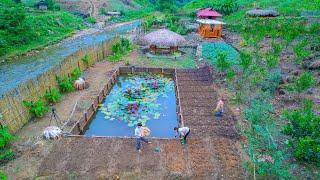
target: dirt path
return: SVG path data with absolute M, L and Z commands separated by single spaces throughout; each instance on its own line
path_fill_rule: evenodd
M 46 113 L 45 117 L 32 121 L 22 128 L 17 134 L 18 139 L 13 142 L 13 147 L 17 154 L 17 158 L 0 168 L 2 170 L 8 175 L 9 179 L 21 179 L 28 178 L 32 179 L 36 174 L 43 159 L 51 150 L 54 141 L 47 141 L 42 139 L 42 130 L 49 125 L 50 113 Z M 104 61 L 97 63 L 91 67 L 84 73 L 90 85 L 88 89 L 82 91 L 78 91 L 64 95 L 63 100 L 55 105 L 58 115 L 62 121 L 66 121 L 69 117 L 76 103 L 77 103 L 74 114 L 70 120 L 70 122 L 66 128 L 67 131 L 71 126 L 82 114 L 84 109 L 86 109 L 90 104 L 92 100 L 91 98 L 96 96 L 101 88 L 104 86 L 107 81 L 107 72 L 119 65 Z

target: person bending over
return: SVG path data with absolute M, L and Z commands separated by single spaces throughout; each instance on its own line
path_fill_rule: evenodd
M 176 131 L 177 135 L 175 136 L 179 136 L 182 140 L 182 144 L 185 144 L 186 142 L 187 136 L 188 136 L 190 132 L 190 128 L 186 127 L 182 127 L 180 128 L 176 127 L 175 126 L 174 131 Z

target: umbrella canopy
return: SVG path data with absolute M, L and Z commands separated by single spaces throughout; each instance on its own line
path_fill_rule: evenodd
M 184 37 L 174 32 L 170 31 L 166 29 L 159 29 L 161 30 L 154 31 L 144 36 L 143 39 L 144 42 L 149 45 L 162 46 L 167 47 L 178 46 L 185 42 L 186 41 Z
M 222 17 L 222 15 L 213 9 L 211 8 L 204 8 L 206 9 L 201 9 L 197 12 L 197 16 L 200 17 Z
M 199 22 L 201 24 L 208 24 L 212 25 L 211 24 L 215 25 L 218 24 L 216 25 L 221 24 L 225 24 L 225 23 L 220 21 L 209 19 L 198 19 L 197 22 Z

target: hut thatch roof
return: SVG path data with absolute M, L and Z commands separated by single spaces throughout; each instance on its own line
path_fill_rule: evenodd
M 250 10 L 246 12 L 246 15 L 252 17 L 274 17 L 279 16 L 279 13 L 277 11 L 270 9 L 252 9 L 254 10 Z
M 173 46 L 178 46 L 185 42 L 186 41 L 184 37 L 179 34 L 176 33 L 168 30 L 166 29 L 159 29 L 161 30 L 154 31 L 148 34 L 143 37 L 143 42 L 144 42 L 148 45 L 152 45 L 168 47 Z

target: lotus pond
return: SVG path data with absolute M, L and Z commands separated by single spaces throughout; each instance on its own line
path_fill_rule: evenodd
M 134 129 L 137 123 L 139 122 L 151 129 L 151 137 L 156 137 L 169 138 L 174 136 L 173 128 L 178 125 L 176 109 L 176 103 L 175 88 L 173 78 L 169 76 L 150 74 L 135 74 L 133 75 L 121 75 L 118 79 L 117 83 L 114 85 L 109 94 L 105 99 L 103 103 L 99 105 L 99 109 L 84 134 L 90 136 L 90 135 L 105 136 L 134 136 Z

